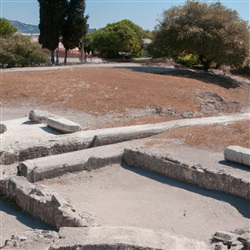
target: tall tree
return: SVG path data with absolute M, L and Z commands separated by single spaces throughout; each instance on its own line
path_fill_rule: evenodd
M 67 53 L 69 49 L 72 49 L 79 46 L 80 41 L 85 35 L 87 31 L 87 27 L 86 25 L 88 17 L 89 16 L 84 16 L 85 8 L 85 1 L 83 0 L 70 0 L 70 2 L 68 3 L 64 21 L 62 27 L 62 42 L 64 46 L 65 50 L 65 55 L 64 62 L 66 65 L 67 61 Z
M 40 20 L 39 27 L 40 31 L 39 42 L 43 46 L 41 47 L 49 49 L 51 52 L 51 63 L 54 64 L 54 52 L 57 47 L 58 47 L 61 34 L 63 21 L 65 16 L 65 13 L 67 5 L 67 0 L 56 0 L 58 1 L 50 0 L 38 0 L 38 1 L 40 5 Z
M 163 13 L 163 19 L 156 28 L 155 33 L 155 37 L 153 45 L 154 50 L 159 51 L 164 55 L 177 55 L 183 52 L 195 54 L 199 56 L 200 60 L 204 65 L 204 69 L 208 69 L 209 65 L 212 61 L 220 64 L 224 64 L 236 66 L 240 66 L 249 53 L 249 45 L 250 33 L 249 26 L 246 21 L 242 20 L 239 16 L 237 12 L 226 8 L 219 2 L 208 4 L 197 1 L 188 1 L 185 5 L 177 7 L 173 7 Z

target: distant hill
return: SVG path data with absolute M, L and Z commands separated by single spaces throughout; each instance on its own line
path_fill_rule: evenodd
M 18 21 L 8 20 L 20 33 L 25 34 L 40 34 L 40 29 L 39 31 L 38 25 L 36 25 L 26 24 Z M 92 34 L 91 33 L 96 29 L 90 28 L 88 28 L 88 33 Z
M 32 34 L 30 33 L 35 34 L 40 33 L 40 31 L 38 27 L 38 25 L 36 25 L 26 24 L 18 21 L 8 20 L 20 33 L 27 34 Z

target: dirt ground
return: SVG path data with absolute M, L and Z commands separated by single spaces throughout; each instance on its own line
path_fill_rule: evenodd
M 27 116 L 31 109 L 45 109 L 63 116 L 91 129 L 106 127 L 125 126 L 139 124 L 153 123 L 177 119 L 210 116 L 247 111 L 250 105 L 250 84 L 243 78 L 237 77 L 241 82 L 230 81 L 228 77 L 202 72 L 195 73 L 184 69 L 173 69 L 160 63 L 161 68 L 148 66 L 140 67 L 136 66 L 126 66 L 118 64 L 113 68 L 88 67 L 39 71 L 1 72 L 1 120 Z M 201 146 L 206 145 L 209 149 L 220 150 L 230 144 L 238 144 L 249 148 L 249 122 L 230 125 L 225 128 L 221 126 L 182 128 L 160 136 L 167 136 L 181 138 L 188 144 Z M 230 130 L 229 136 L 223 136 L 224 128 Z M 206 138 L 208 131 L 211 136 Z
M 44 109 L 63 116 L 91 129 L 161 122 L 176 119 L 210 116 L 249 111 L 250 101 L 250 85 L 244 81 L 240 83 L 231 82 L 226 78 L 212 74 L 200 73 L 184 70 L 175 70 L 165 67 L 163 71 L 158 71 L 151 68 L 141 68 L 136 66 L 122 67 L 118 65 L 114 68 L 89 67 L 42 71 L 1 72 L 1 121 L 28 116 L 29 111 L 33 109 Z M 143 173 L 136 173 L 130 169 L 115 165 L 93 172 L 85 172 L 67 175 L 59 178 L 42 182 L 52 187 L 64 196 L 75 207 L 95 214 L 101 223 L 107 225 L 115 225 L 138 226 L 155 229 L 170 230 L 175 233 L 200 240 L 208 240 L 209 236 L 217 230 L 245 229 L 249 228 L 249 219 L 240 213 L 241 199 L 231 200 L 221 197 L 215 197 L 213 193 L 194 190 L 190 192 L 190 188 L 185 185 L 181 188 L 167 179 L 156 180 L 160 177 L 146 178 Z M 213 151 L 222 152 L 227 145 L 235 145 L 249 147 L 249 136 L 250 132 L 249 121 L 245 121 L 225 125 L 183 127 L 155 136 L 156 139 L 176 139 L 191 147 L 197 147 Z M 243 202 L 241 206 L 245 208 L 250 205 Z M 80 194 L 82 198 L 80 203 L 77 198 Z

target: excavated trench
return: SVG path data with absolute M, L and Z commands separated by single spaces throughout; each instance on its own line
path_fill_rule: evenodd
M 103 131 L 92 131 L 88 134 L 79 132 L 74 135 L 67 135 L 61 138 L 46 139 L 32 145 L 22 144 L 14 151 L 1 151 L 1 159 L 3 164 L 20 161 L 18 168 L 18 176 L 4 176 L 0 181 L 0 193 L 15 198 L 17 203 L 20 207 L 34 216 L 57 228 L 66 227 L 90 227 L 96 224 L 95 219 L 90 210 L 82 207 L 78 204 L 84 204 L 84 200 L 67 200 L 71 195 L 63 198 L 61 192 L 70 180 L 66 180 L 62 187 L 53 180 L 53 186 L 49 179 L 61 176 L 63 181 L 64 174 L 78 172 L 81 177 L 82 171 L 95 174 L 110 166 L 122 166 L 127 165 L 140 170 L 140 178 L 132 183 L 131 194 L 140 185 L 141 177 L 155 181 L 165 188 L 172 183 L 160 178 L 170 178 L 183 183 L 191 184 L 199 189 L 191 192 L 198 194 L 193 205 L 199 207 L 196 203 L 199 195 L 209 197 L 209 201 L 215 206 L 214 199 L 229 204 L 218 212 L 221 217 L 225 216 L 226 223 L 224 229 L 226 230 L 234 224 L 230 219 L 230 213 L 234 213 L 230 208 L 231 204 L 239 213 L 235 212 L 239 227 L 243 227 L 248 224 L 249 213 L 247 209 L 250 198 L 250 183 L 246 174 L 240 172 L 235 175 L 218 169 L 210 169 L 206 166 L 187 164 L 172 158 L 165 158 L 153 153 L 143 152 L 143 140 L 127 141 L 132 139 L 136 139 L 159 133 L 166 129 L 160 126 L 155 129 L 145 126 L 142 132 L 136 129 L 125 131 L 118 129 L 114 134 L 110 134 L 111 130 Z M 179 208 L 179 215 L 172 222 L 173 228 L 177 220 L 181 221 L 176 229 L 179 232 L 185 223 L 191 224 L 197 221 L 197 215 L 198 209 L 188 206 L 182 203 Z M 101 244 L 79 245 L 80 249 L 157 249 L 152 247 L 136 246 L 121 243 L 119 244 Z M 120 186 L 124 189 L 130 189 L 130 177 L 123 175 L 117 185 L 112 187 L 109 191 L 118 189 L 123 179 L 127 180 L 125 184 Z M 211 193 L 201 192 L 199 188 L 223 193 L 218 195 Z M 150 199 L 141 200 L 143 209 L 149 205 Z M 110 203 L 115 197 L 111 195 L 101 204 Z M 162 229 L 167 230 L 163 225 L 172 221 L 163 221 L 163 224 L 155 225 L 155 229 L 162 225 Z M 110 177 L 106 176 L 100 184 L 105 186 Z M 137 199 L 130 204 L 135 204 L 140 198 L 140 193 L 145 191 L 139 189 Z M 183 185 L 182 190 L 188 192 L 193 188 Z M 171 217 L 171 209 L 167 210 L 170 214 L 162 214 L 162 218 Z M 59 247 L 50 249 L 76 249 L 76 244 L 71 248 Z M 166 193 L 161 196 L 160 200 L 169 199 Z M 121 197 L 125 194 L 121 189 L 116 197 Z M 159 174 L 164 177 L 153 176 L 147 172 Z M 191 212 L 190 221 L 183 221 Z M 151 193 L 151 198 L 158 195 L 157 191 Z M 88 185 L 82 188 L 87 193 L 89 192 Z M 155 205 L 159 207 L 163 204 L 158 200 Z M 91 186 L 87 177 L 87 181 L 91 190 L 97 185 Z M 197 240 L 204 240 L 205 232 Z M 143 182 L 141 187 L 151 186 Z M 206 216 L 200 222 L 206 224 Z M 199 225 L 196 225 L 198 230 L 192 237 L 199 232 Z M 110 172 L 110 176 L 115 175 L 114 171 Z M 175 189 L 176 194 L 183 192 Z M 44 182 L 48 187 L 40 186 Z M 140 206 L 136 212 L 140 215 Z M 189 234 L 188 229 L 182 233 Z M 170 127 L 176 126 L 175 121 Z M 174 186 L 178 188 L 179 184 L 175 183 Z M 160 192 L 159 187 L 153 187 Z M 132 225 L 139 227 L 140 223 Z M 143 214 L 144 218 L 150 214 Z M 122 199 L 117 202 L 122 204 Z M 130 170 L 131 173 L 138 170 Z M 78 181 L 77 185 L 82 186 Z M 119 219 L 119 206 L 118 209 L 118 217 Z M 147 223 L 143 226 L 147 227 Z M 35 159 L 37 157 L 44 157 Z

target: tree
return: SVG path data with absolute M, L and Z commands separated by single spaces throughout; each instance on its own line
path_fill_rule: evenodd
M 49 49 L 51 52 L 51 63 L 54 64 L 54 52 L 55 50 L 58 46 L 60 38 L 62 31 L 62 25 L 64 20 L 67 4 L 67 0 L 56 0 L 58 1 L 50 0 L 38 0 L 38 1 L 40 5 L 40 20 L 39 27 L 40 31 L 39 42 L 43 46 L 41 47 Z
M 212 61 L 219 64 L 225 64 L 237 67 L 241 65 L 249 53 L 249 46 L 250 32 L 249 25 L 239 17 L 238 12 L 226 8 L 219 2 L 208 4 L 195 1 L 188 1 L 184 6 L 174 7 L 164 12 L 162 20 L 156 28 L 155 31 L 155 37 L 152 45 L 151 50 L 165 56 L 176 56 L 183 52 L 197 55 L 206 70 Z
M 18 30 L 13 26 L 4 18 L 0 18 L 0 36 L 3 37 L 7 37 L 12 35 Z
M 105 28 L 97 30 L 93 32 L 92 39 L 93 47 L 101 53 L 106 55 L 111 58 L 116 57 L 118 52 L 125 52 L 130 53 L 134 55 L 138 55 L 142 50 L 142 28 L 136 25 L 128 20 L 122 20 L 122 21 L 110 24 L 108 24 Z
M 84 18 L 85 6 L 85 1 L 83 0 L 71 0 L 68 4 L 67 8 L 66 13 L 62 27 L 62 42 L 64 46 L 65 50 L 65 55 L 64 62 L 66 65 L 67 61 L 67 51 L 74 48 L 79 46 L 79 43 L 83 36 L 84 37 L 87 31 L 86 23 L 87 23 L 88 16 Z

